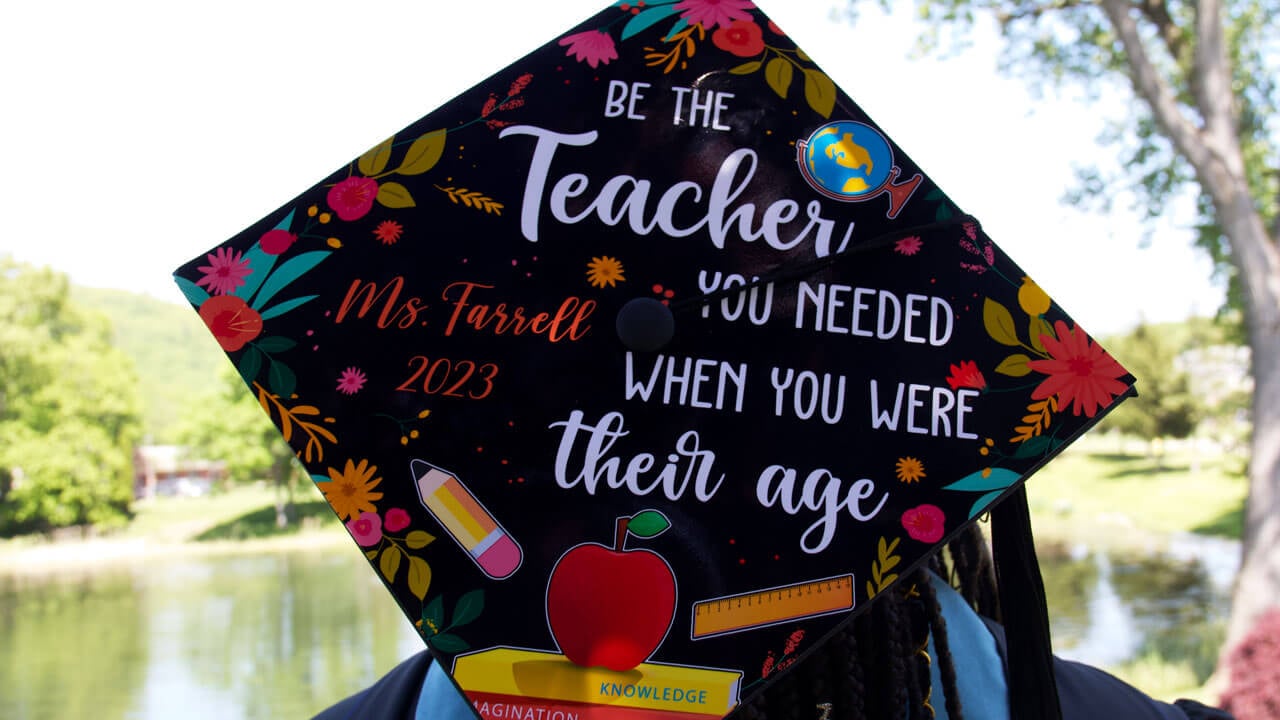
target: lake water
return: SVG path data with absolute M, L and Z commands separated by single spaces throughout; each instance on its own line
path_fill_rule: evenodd
M 165 720 L 305 718 L 365 686 L 421 647 L 422 643 L 354 547 L 350 552 L 280 552 L 251 556 L 181 558 L 36 578 L 0 576 L 0 718 L 7 720 Z M 1118 664 L 1152 651 L 1190 659 L 1207 674 L 1225 618 L 1235 546 L 1196 540 L 1171 556 L 1125 559 L 1072 548 L 1040 550 L 1057 652 L 1098 665 Z

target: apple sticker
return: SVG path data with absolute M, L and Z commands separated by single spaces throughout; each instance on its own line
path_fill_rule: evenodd
M 585 543 L 574 546 L 563 554 L 553 568 L 547 585 L 546 608 L 550 631 L 561 651 L 571 662 L 584 667 L 600 666 L 619 672 L 631 670 L 649 658 L 663 641 L 674 619 L 676 596 L 675 576 L 668 562 L 650 549 L 625 549 L 626 537 L 655 538 L 671 526 L 667 517 L 657 510 L 644 510 L 632 516 L 617 518 L 612 548 L 598 543 Z

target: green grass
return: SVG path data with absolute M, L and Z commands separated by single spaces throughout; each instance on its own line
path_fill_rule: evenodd
M 1096 545 L 1144 545 L 1173 533 L 1192 532 L 1239 539 L 1241 533 L 1242 511 L 1248 482 L 1241 472 L 1242 460 L 1235 456 L 1171 448 L 1161 457 L 1148 456 L 1142 443 L 1124 442 L 1112 436 L 1083 437 L 1028 480 L 1028 495 L 1036 534 L 1066 540 L 1081 539 Z

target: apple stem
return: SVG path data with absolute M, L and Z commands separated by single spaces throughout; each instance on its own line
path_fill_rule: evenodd
M 627 533 L 627 529 L 631 518 L 627 517 L 621 517 L 616 520 L 614 551 L 623 552 Z

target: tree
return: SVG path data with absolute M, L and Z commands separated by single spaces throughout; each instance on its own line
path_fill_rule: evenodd
M 1103 91 L 1123 86 L 1133 93 L 1132 113 L 1116 120 L 1108 139 L 1120 148 L 1118 168 L 1088 174 L 1090 197 L 1106 196 L 1097 190 L 1121 182 L 1136 194 L 1151 219 L 1163 214 L 1169 201 L 1187 190 L 1195 193 L 1200 217 L 1197 243 L 1209 253 L 1229 282 L 1229 301 L 1239 308 L 1252 357 L 1251 440 L 1241 566 L 1235 587 L 1224 655 L 1269 607 L 1280 605 L 1280 227 L 1280 179 L 1276 135 L 1280 114 L 1276 83 L 1280 10 L 1259 0 L 919 0 L 928 40 L 936 41 L 943 26 L 969 31 L 980 16 L 998 21 L 1008 57 L 1002 66 L 1021 72 L 1035 85 L 1074 83 L 1096 96 Z
M 200 411 L 184 413 L 178 433 L 181 442 L 203 458 L 225 462 L 231 479 L 241 481 L 270 479 L 277 490 L 276 513 L 278 527 L 284 527 L 292 520 L 295 489 L 299 474 L 305 475 L 293 452 L 246 387 L 232 365 L 224 364 L 218 383 L 201 397 L 195 398 L 190 406 Z
M 1177 356 L 1180 349 L 1171 342 L 1167 336 L 1144 323 L 1109 345 L 1112 353 L 1142 382 L 1139 395 L 1124 402 L 1108 416 L 1107 426 L 1150 441 L 1165 438 L 1185 438 L 1193 433 L 1202 415 L 1202 410 L 1191 390 L 1189 373 L 1177 366 Z
M 69 525 L 122 523 L 128 516 L 133 486 L 132 452 L 141 428 L 136 376 L 131 361 L 110 344 L 110 327 L 105 319 L 70 302 L 68 279 L 49 270 L 36 270 L 0 257 L 0 532 L 44 531 Z

